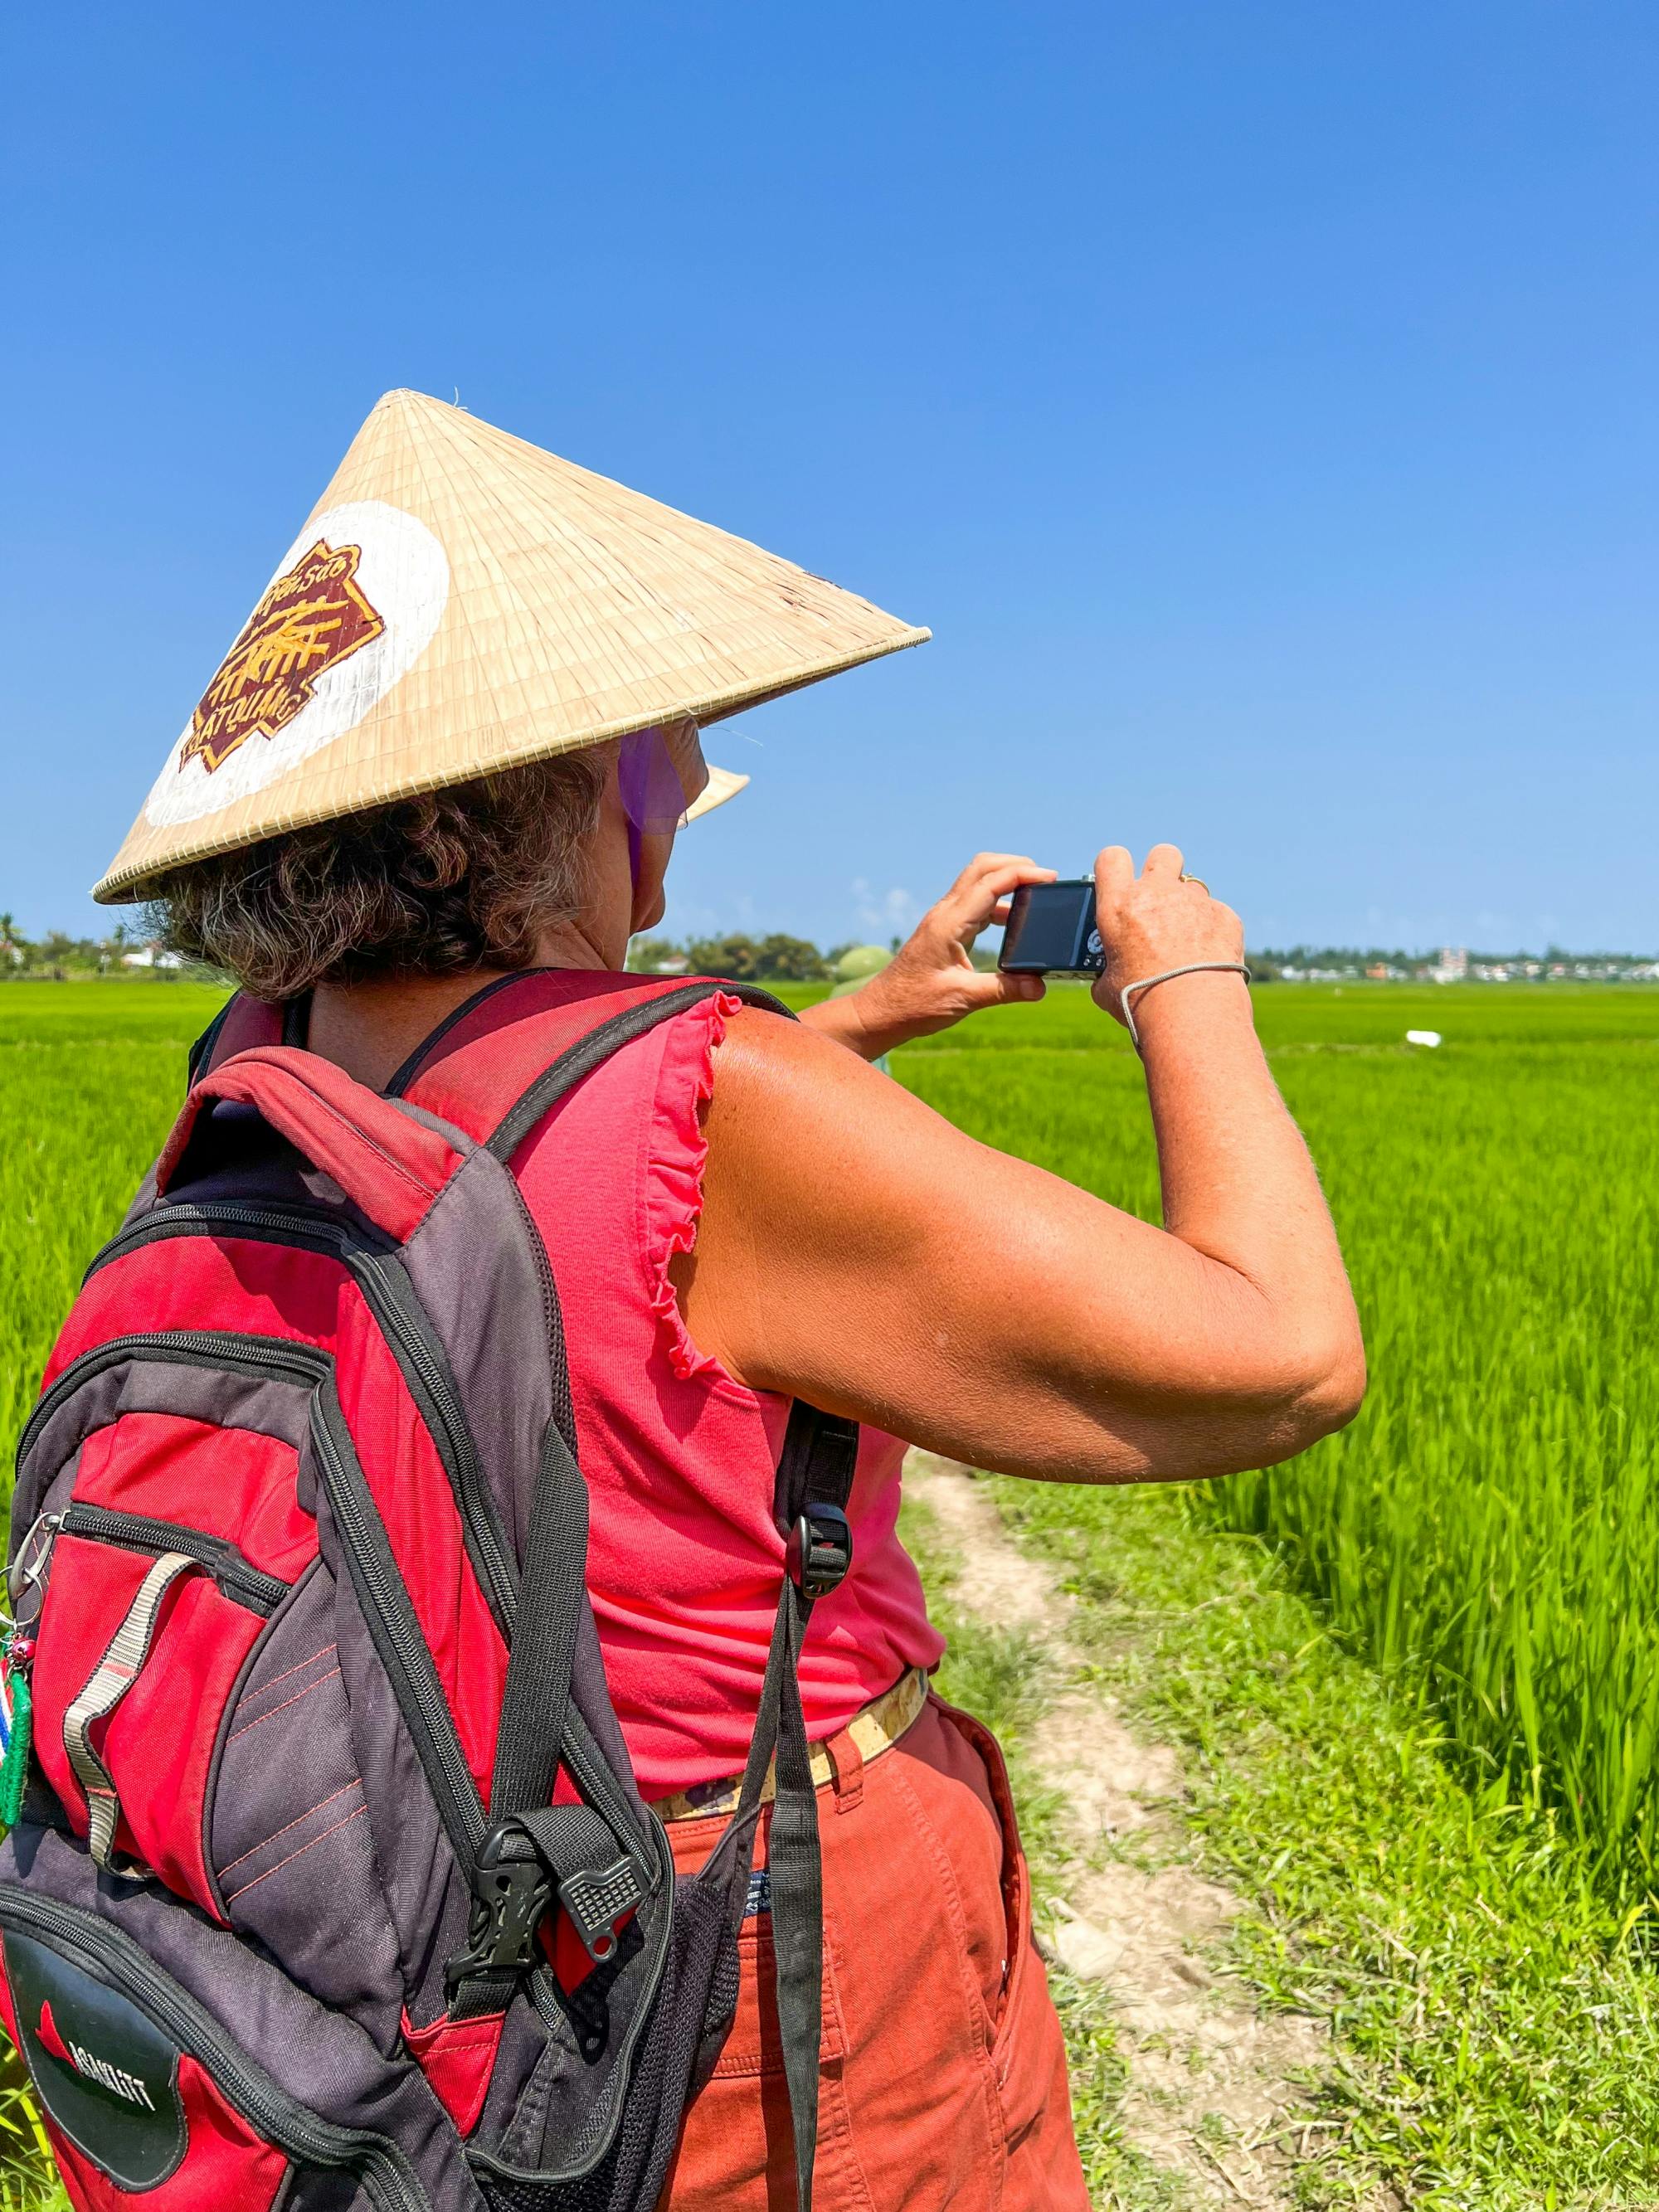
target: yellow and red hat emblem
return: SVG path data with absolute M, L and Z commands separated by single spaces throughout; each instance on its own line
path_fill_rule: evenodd
M 319 677 L 382 634 L 386 624 L 355 580 L 362 550 L 356 544 L 331 545 L 320 537 L 303 556 L 270 583 L 195 709 L 190 732 L 179 754 L 179 770 L 198 757 L 210 773 L 251 736 L 272 737 L 307 704 Z

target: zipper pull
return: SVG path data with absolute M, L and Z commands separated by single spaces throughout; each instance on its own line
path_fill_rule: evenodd
M 7 1577 L 7 1590 L 12 1612 L 11 1631 L 27 1635 L 39 1620 L 53 1548 L 64 1516 L 62 1513 L 43 1513 L 34 1521 L 18 1547 Z M 32 1594 L 36 1601 L 26 1620 L 20 1620 L 26 1601 Z

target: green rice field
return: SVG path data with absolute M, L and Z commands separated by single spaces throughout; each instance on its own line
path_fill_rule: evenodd
M 1419 1721 L 1475 1816 L 1505 1814 L 1632 1928 L 1651 1914 L 1659 1876 L 1659 1401 L 1650 1340 L 1659 1286 L 1659 990 L 1635 987 L 1279 986 L 1257 990 L 1258 1024 L 1280 1083 L 1318 1160 L 1354 1277 L 1370 1354 L 1372 1391 L 1358 1421 L 1290 1467 L 1170 1497 L 1194 1543 L 1221 1529 L 1264 1540 L 1348 1649 L 1371 1665 L 1390 1707 Z M 57 1325 L 88 1256 L 118 1218 L 177 1104 L 187 1042 L 216 1010 L 217 995 L 191 985 L 0 985 L 0 1388 L 9 1440 L 21 1423 Z M 972 1133 L 1144 1213 L 1156 1213 L 1157 1180 L 1139 1067 L 1122 1036 L 1075 986 L 1059 986 L 1041 1006 L 1002 1010 L 898 1054 L 898 1078 Z M 1407 1027 L 1443 1031 L 1437 1052 L 1406 1047 Z
M 1659 1370 L 1650 1351 L 1659 1258 L 1659 991 L 1626 988 L 1276 986 L 1256 992 L 1259 1030 L 1321 1168 L 1353 1276 L 1370 1355 L 1371 1394 L 1354 1426 L 1286 1468 L 1205 1487 L 1195 1510 L 1280 1546 L 1339 1627 L 1405 1697 L 1432 1707 L 1460 1774 L 1485 1806 L 1508 1802 L 1551 1810 L 1601 1884 L 1634 1901 L 1655 1887 L 1659 1846 Z M 1155 1216 L 1158 1183 L 1138 1069 L 1121 1036 L 1073 986 L 1039 1006 L 963 1028 L 903 1054 L 903 1079 L 953 1121 L 1120 1203 Z M 1440 1030 L 1438 1051 L 1407 1047 L 1407 1028 Z
M 1659 1280 L 1659 990 L 1516 987 L 1276 986 L 1257 991 L 1259 1029 L 1324 1175 L 1366 1322 L 1373 1384 L 1361 1419 L 1291 1467 L 1209 1487 L 1196 1509 L 1283 1547 L 1338 1626 L 1406 1697 L 1431 1704 L 1465 1780 L 1486 1800 L 1550 1808 L 1607 1885 L 1644 1896 L 1659 1858 L 1659 1372 L 1650 1347 Z M 0 988 L 0 1424 L 14 1437 L 82 1267 L 118 1217 L 165 1129 L 182 1083 L 183 1047 L 217 1006 L 216 994 L 191 985 L 88 985 Z M 962 1127 L 1138 1211 L 1155 1212 L 1158 1186 L 1138 1068 L 1124 1038 L 1076 987 L 1059 986 L 1041 1006 L 1005 1009 L 902 1053 L 901 1079 Z M 1436 1053 L 1406 1047 L 1405 1030 L 1433 1026 L 1446 1038 Z

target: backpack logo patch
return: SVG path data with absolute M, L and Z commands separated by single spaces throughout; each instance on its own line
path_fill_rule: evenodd
M 141 2078 L 94 2053 L 80 2044 L 64 2040 L 57 2027 L 48 1999 L 42 2002 L 38 2038 L 42 2048 L 72 2069 L 85 2080 L 99 2085 L 115 2095 L 152 2112 L 156 2109 L 149 2088 Z
M 180 2047 L 125 1992 L 40 1941 L 9 1928 L 3 1936 L 3 1956 L 21 2052 L 40 2108 L 58 2130 L 123 2191 L 154 2189 L 177 2170 L 185 2154 L 189 2132 L 179 2088 Z
M 355 543 L 336 546 L 319 537 L 299 559 L 271 582 L 198 703 L 177 762 L 180 773 L 195 759 L 210 774 L 251 736 L 270 738 L 309 702 L 319 678 L 383 634 L 386 623 L 356 581 L 363 549 Z

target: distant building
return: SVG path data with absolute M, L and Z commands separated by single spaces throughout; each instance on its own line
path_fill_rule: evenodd
M 155 943 L 149 943 L 136 951 L 122 954 L 122 964 L 131 968 L 173 970 L 181 968 L 185 964 L 181 956 L 164 950 Z
M 1447 983 L 1468 980 L 1469 958 L 1467 948 L 1441 948 L 1437 960 L 1430 970 L 1431 979 L 1438 983 Z

